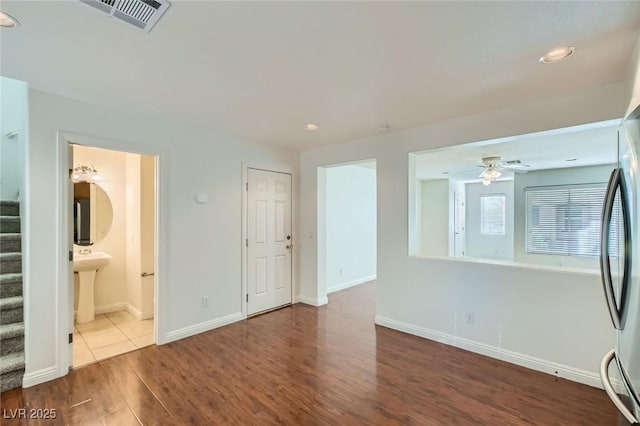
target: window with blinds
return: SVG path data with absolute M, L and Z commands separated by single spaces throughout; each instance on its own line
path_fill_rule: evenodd
M 601 225 L 601 215 L 606 189 L 606 183 L 597 184 L 562 186 L 534 187 L 525 189 L 526 197 L 526 227 L 525 244 L 527 253 L 573 256 L 598 256 Z M 610 246 L 612 255 L 617 255 L 619 246 L 618 235 L 618 226 L 620 213 L 619 202 L 616 201 L 612 217 Z

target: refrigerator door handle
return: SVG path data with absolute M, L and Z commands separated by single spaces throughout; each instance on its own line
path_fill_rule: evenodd
M 600 266 L 602 281 L 608 308 L 614 326 L 617 330 L 621 328 L 621 315 L 616 305 L 610 266 L 609 253 L 609 236 L 611 220 L 616 191 L 619 185 L 621 169 L 617 168 L 612 171 L 607 188 L 603 208 L 601 220 L 600 251 Z
M 638 421 L 621 400 L 615 391 L 611 383 L 608 373 L 608 369 L 609 365 L 615 356 L 615 351 L 611 350 L 602 358 L 600 369 L 600 375 L 602 383 L 607 394 L 621 414 L 625 417 L 628 422 L 632 424 L 637 424 Z

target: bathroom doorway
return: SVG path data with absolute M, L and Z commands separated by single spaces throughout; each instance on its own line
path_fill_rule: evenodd
M 69 215 L 73 241 L 73 283 L 70 287 L 73 310 L 72 368 L 78 368 L 108 358 L 155 344 L 156 243 L 156 205 L 156 157 L 152 156 L 70 143 Z

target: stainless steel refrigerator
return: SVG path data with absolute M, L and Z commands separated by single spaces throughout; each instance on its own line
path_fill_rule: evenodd
M 640 158 L 640 105 L 622 123 L 618 133 L 618 166 L 612 171 L 607 190 L 602 215 L 600 265 L 605 296 L 613 324 L 616 330 L 617 335 L 615 348 L 605 355 L 601 364 L 600 375 L 605 390 L 617 408 L 630 423 L 635 424 L 640 422 L 640 227 L 639 219 L 640 201 Z M 609 376 L 612 370 L 622 385 L 614 387 Z

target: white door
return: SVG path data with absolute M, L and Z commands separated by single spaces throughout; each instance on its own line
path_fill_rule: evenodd
M 291 303 L 292 289 L 292 255 L 291 212 L 291 174 L 252 169 L 248 169 L 247 238 L 247 284 L 248 288 L 247 299 L 247 314 L 250 315 Z
M 457 192 L 454 193 L 454 257 L 461 257 L 465 255 L 466 236 L 465 225 L 466 220 L 464 195 Z

